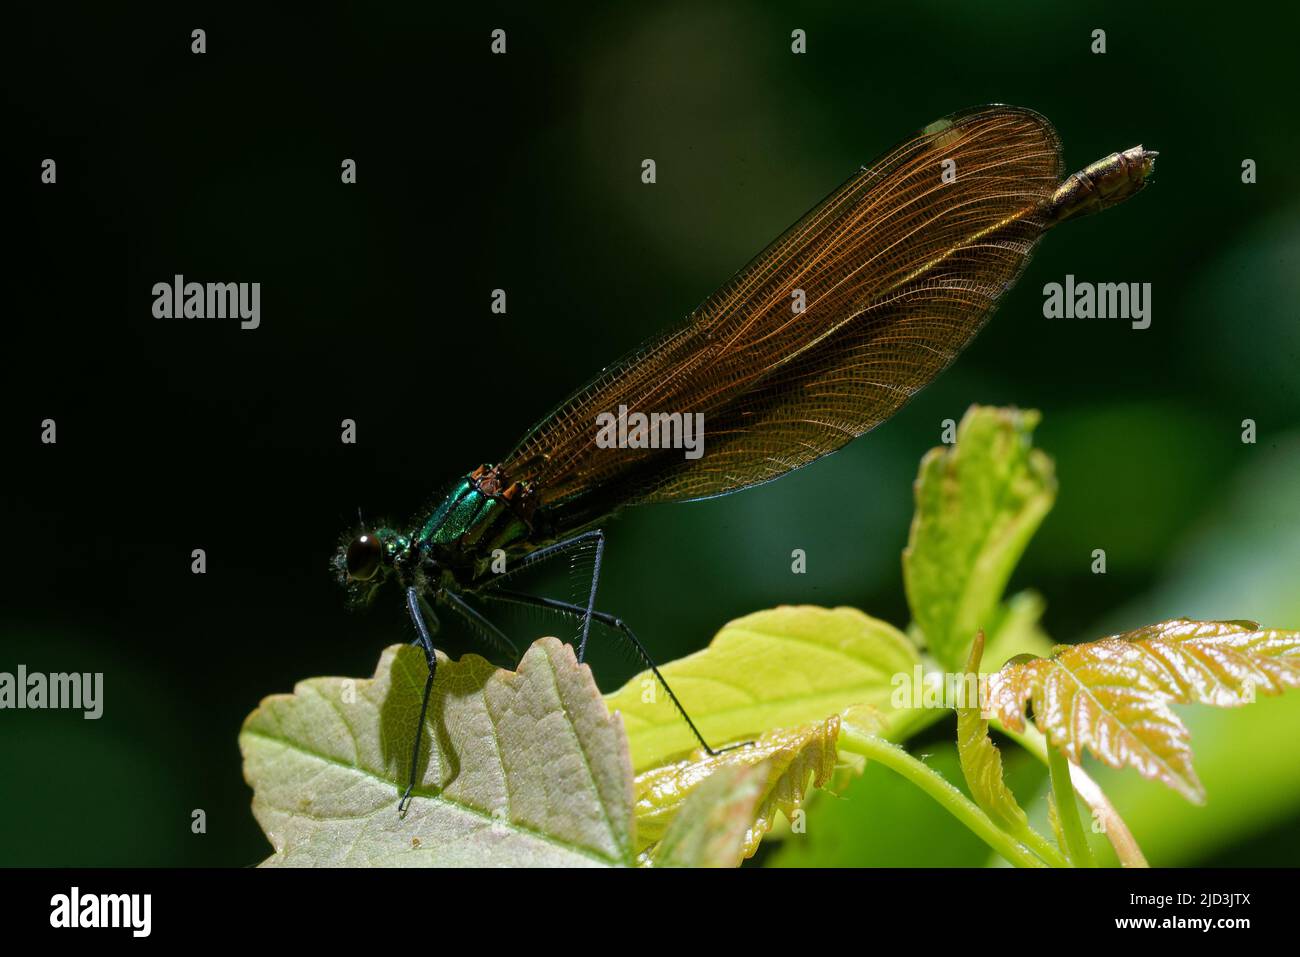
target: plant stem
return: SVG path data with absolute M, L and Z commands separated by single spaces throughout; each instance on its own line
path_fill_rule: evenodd
M 1079 817 L 1075 792 L 1070 779 L 1070 762 L 1058 749 L 1049 746 L 1047 756 L 1057 815 L 1065 845 L 1065 849 L 1072 864 L 1077 867 L 1095 867 L 1095 863 Z
M 841 729 L 839 742 L 841 748 L 876 761 L 901 775 L 926 793 L 1011 864 L 1021 867 L 1045 867 L 1045 863 L 1026 846 L 1002 830 L 977 806 L 941 775 L 897 745 L 846 724 Z
M 1067 868 L 1073 865 L 1050 840 L 1031 826 L 1027 825 L 1024 829 L 1014 835 L 1027 845 L 1051 867 L 1062 868 Z
M 1121 866 L 1147 868 L 1149 864 L 1126 823 L 1097 783 L 1084 769 L 1076 765 L 1070 765 L 1071 779 L 1077 792 L 1103 824 L 1107 838 L 1113 847 Z M 1048 760 L 1048 748 L 1042 735 L 1031 725 L 1020 731 L 1012 731 L 997 723 L 998 730 L 1014 740 L 1045 764 Z

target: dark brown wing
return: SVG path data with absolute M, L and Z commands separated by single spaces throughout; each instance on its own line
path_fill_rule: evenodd
M 532 481 L 540 506 L 564 503 L 604 486 L 622 503 L 679 501 L 723 494 L 776 477 L 833 451 L 884 421 L 941 372 L 976 335 L 1001 297 L 1018 278 L 1046 224 L 1041 209 L 1064 175 L 1059 139 L 1045 117 L 1016 107 L 993 106 L 951 116 L 930 125 L 851 178 L 789 229 L 696 310 L 684 326 L 646 345 L 604 371 L 529 433 L 502 466 L 510 479 Z M 633 412 L 704 413 L 704 455 L 689 461 L 680 449 L 598 448 L 597 415 L 617 412 L 621 404 Z M 807 306 L 801 314 L 793 309 L 795 290 L 803 290 Z

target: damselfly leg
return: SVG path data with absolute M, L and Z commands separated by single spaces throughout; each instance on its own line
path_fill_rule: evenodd
M 630 627 L 614 615 L 554 599 L 506 590 L 495 590 L 482 596 L 494 600 L 545 608 L 576 617 L 580 616 L 603 624 L 614 630 L 629 642 L 647 669 L 651 672 L 662 687 L 702 748 L 712 757 L 754 743 L 743 742 L 715 749 L 705 739 L 661 672 L 646 648 Z
M 407 600 L 408 610 L 417 631 L 417 640 L 425 654 L 428 671 L 412 751 L 408 786 L 398 806 L 399 814 L 404 815 L 408 807 L 413 790 L 417 782 L 420 748 L 429 701 L 437 670 L 437 659 L 432 640 L 431 631 L 425 620 L 421 597 L 417 589 L 413 586 L 407 589 Z M 438 622 L 430 608 L 429 613 L 434 624 L 434 632 L 438 627 Z

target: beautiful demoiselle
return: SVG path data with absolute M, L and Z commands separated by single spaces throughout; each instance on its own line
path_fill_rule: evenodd
M 1054 224 L 1117 204 L 1145 187 L 1156 154 L 1140 146 L 1112 155 L 1063 180 L 1062 144 L 1049 121 L 1031 110 L 998 105 L 961 112 L 931 124 L 855 174 L 772 243 L 677 327 L 602 371 L 537 424 L 501 463 L 480 466 L 459 480 L 411 528 L 364 530 L 346 538 L 333 564 L 355 603 L 366 604 L 388 578 L 399 584 L 429 666 L 403 810 L 415 786 L 420 742 L 437 663 L 431 636 L 438 626 L 432 603 L 448 607 L 501 647 L 513 647 L 507 636 L 466 600 L 466 596 L 552 608 L 582 621 L 576 657 L 582 661 L 593 620 L 624 635 L 658 679 L 703 748 L 714 754 L 634 633 L 620 620 L 595 608 L 604 543 L 601 521 L 627 505 L 684 501 L 722 495 L 773 479 L 828 454 L 888 419 L 958 356 L 1021 274 L 1040 236 Z M 581 547 L 595 552 L 590 586 L 581 602 L 563 602 L 505 588 L 518 571 Z M 494 566 L 494 556 L 508 558 L 508 571 Z

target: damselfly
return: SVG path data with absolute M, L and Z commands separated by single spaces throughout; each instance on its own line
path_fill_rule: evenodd
M 704 749 L 714 753 L 634 632 L 620 619 L 595 608 L 607 517 L 628 505 L 685 501 L 722 495 L 776 478 L 835 450 L 888 419 L 953 361 L 974 337 L 1023 271 L 1041 234 L 1059 222 L 1113 206 L 1145 187 L 1156 154 L 1139 146 L 1111 155 L 1064 179 L 1061 141 L 1046 118 L 1026 109 L 998 105 L 964 111 L 931 124 L 858 172 L 799 220 L 694 311 L 683 325 L 642 346 L 579 389 L 534 427 L 500 463 L 480 466 L 456 481 L 426 514 L 406 528 L 362 529 L 344 539 L 333 565 L 355 603 L 366 604 L 390 578 L 401 588 L 428 666 L 408 785 L 398 808 L 405 810 L 415 786 L 420 744 L 437 665 L 432 637 L 438 628 L 435 603 L 461 616 L 490 641 L 512 649 L 507 635 L 467 601 L 467 596 L 550 608 L 581 621 L 576 657 L 583 661 L 593 621 L 625 637 L 654 674 Z M 591 584 L 580 602 L 562 602 L 509 588 L 519 571 L 576 549 L 594 550 Z M 704 454 L 693 457 L 649 437 L 640 423 L 690 416 L 705 424 Z M 612 416 L 637 422 L 631 437 L 621 427 L 619 442 L 604 441 Z M 493 555 L 507 557 L 506 572 L 493 568 Z

